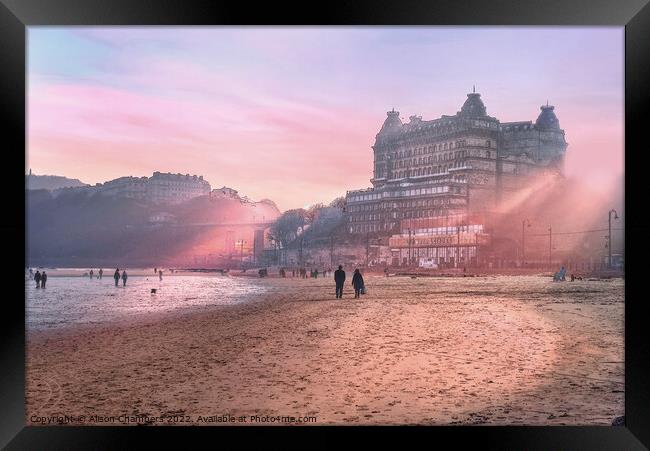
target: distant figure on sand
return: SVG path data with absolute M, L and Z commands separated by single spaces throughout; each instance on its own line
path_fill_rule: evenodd
M 352 286 L 354 287 L 355 293 L 355 298 L 360 298 L 360 294 L 361 292 L 364 288 L 364 283 L 363 278 L 359 270 L 360 269 L 355 269 L 355 270 L 352 281 Z
M 120 277 L 119 268 L 117 268 L 114 274 L 115 286 L 118 286 L 118 284 Z
M 37 270 L 34 276 L 34 279 L 36 283 L 36 288 L 40 288 L 41 277 L 41 273 Z
M 157 268 L 158 267 L 154 268 L 154 274 L 157 274 L 158 272 Z
M 389 277 L 389 270 L 387 266 L 384 270 L 385 276 L 388 277 Z
M 89 273 L 89 278 L 92 280 L 94 273 L 93 269 L 91 269 Z
M 41 288 L 45 288 L 47 279 L 47 275 L 45 271 L 44 270 L 41 276 Z
M 98 277 L 100 279 L 102 279 L 103 273 L 103 269 L 100 268 L 99 270 Z
M 124 285 L 125 287 L 128 276 L 126 270 L 123 270 L 122 275 L 123 287 Z M 162 280 L 162 277 L 161 278 Z
M 159 270 L 158 272 L 159 276 L 159 280 L 162 281 L 162 274 L 163 274 L 162 270 Z
M 317 278 L 318 276 L 318 271 L 316 268 L 314 271 L 314 278 Z
M 342 298 L 343 289 L 344 283 L 346 276 L 342 265 L 339 265 L 338 269 L 334 272 L 334 276 L 336 287 L 336 298 Z
M 32 268 L 29 268 L 29 279 L 32 280 L 33 280 L 34 276 L 34 273 Z
M 558 272 L 554 274 L 553 279 L 555 281 L 565 281 L 566 279 L 566 271 L 563 265 L 561 268 Z

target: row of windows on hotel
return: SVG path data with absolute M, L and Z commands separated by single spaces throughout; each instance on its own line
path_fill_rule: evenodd
M 380 193 L 366 194 L 348 197 L 348 203 L 359 202 L 382 199 L 383 198 L 400 197 L 423 196 L 429 194 L 439 194 L 444 193 L 461 194 L 462 192 L 459 186 L 433 186 L 429 188 L 422 188 L 410 189 L 399 191 L 385 191 Z M 453 180 L 457 182 L 466 181 L 465 176 L 456 176 Z M 353 207 L 349 207 L 348 211 L 352 211 Z
M 471 169 L 471 166 L 460 162 L 456 162 L 451 165 L 442 165 L 431 167 L 408 169 L 400 171 L 395 171 L 391 173 L 391 179 L 399 179 L 407 177 L 415 177 L 440 174 L 447 174 L 450 169 Z M 454 178 L 454 181 L 463 183 L 467 181 L 465 176 L 459 176 Z M 386 175 L 384 169 L 379 169 L 377 172 L 377 178 L 381 178 Z
M 388 167 L 392 168 L 392 169 L 433 163 L 451 161 L 456 159 L 461 158 L 467 157 L 467 151 L 455 151 L 457 152 L 431 156 L 427 157 L 410 158 L 412 159 L 394 161 L 388 164 Z M 487 152 L 487 157 L 490 158 L 490 151 Z
M 390 212 L 386 217 L 393 219 L 410 219 L 448 216 L 448 210 L 444 209 L 433 209 L 429 210 L 420 210 L 397 212 Z M 382 218 L 380 213 L 376 213 L 372 214 L 361 214 L 349 216 L 348 222 L 359 222 L 378 221 Z
M 464 232 L 475 233 L 482 233 L 484 229 L 482 224 L 475 224 L 473 225 L 467 225 L 451 226 L 428 228 L 423 228 L 413 229 L 411 233 L 420 234 L 429 234 L 434 235 L 455 234 Z M 400 235 L 408 237 L 408 231 Z
M 498 129 L 500 128 L 499 124 L 493 121 L 475 120 L 472 121 L 468 124 L 462 125 L 452 119 L 452 120 L 441 121 L 441 120 L 428 121 L 424 123 L 420 122 L 422 118 L 419 118 L 420 125 L 416 126 L 410 124 L 407 124 L 411 130 L 405 130 L 406 133 L 410 132 L 420 134 L 424 132 L 428 134 L 432 132 L 437 135 L 446 134 L 463 129 L 463 130 L 467 129 L 467 125 L 474 127 Z
M 429 154 L 442 151 L 449 150 L 466 146 L 466 140 L 460 140 L 453 143 L 447 143 L 422 147 L 395 152 L 389 154 L 393 160 L 397 159 L 406 158 L 419 155 Z M 490 148 L 492 147 L 492 140 L 485 140 L 485 147 Z M 379 153 L 376 160 L 381 161 L 385 155 Z
M 385 191 L 377 193 L 373 193 L 356 195 L 352 195 L 348 197 L 348 202 L 356 202 L 376 200 L 383 198 L 399 197 L 403 197 L 441 193 L 446 193 L 450 191 L 450 186 L 432 186 L 434 187 L 412 189 L 396 191 Z
M 394 229 L 397 225 L 396 221 L 391 223 L 379 224 L 368 224 L 354 225 L 349 227 L 350 233 L 360 233 L 371 232 L 388 231 Z
M 447 234 L 451 235 L 456 234 L 459 232 L 466 232 L 483 233 L 483 225 L 471 225 L 467 226 L 459 226 L 458 229 L 455 227 L 445 227 L 425 229 L 416 229 L 415 234 L 428 234 L 432 235 Z M 379 224 L 369 224 L 351 225 L 349 228 L 350 233 L 377 232 L 383 230 L 385 231 L 394 229 L 397 225 L 396 221 L 391 223 Z M 407 232 L 404 236 L 408 236 Z
M 374 211 L 399 208 L 412 208 L 431 207 L 439 205 L 448 204 L 450 199 L 419 199 L 417 200 L 398 201 L 381 203 L 348 206 L 347 211 L 351 213 Z

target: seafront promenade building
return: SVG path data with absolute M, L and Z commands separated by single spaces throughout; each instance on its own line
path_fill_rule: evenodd
M 418 116 L 410 116 L 409 121 L 403 124 L 398 111 L 389 111 L 372 147 L 374 154 L 373 175 L 370 188 L 346 192 L 347 227 L 350 233 L 389 237 L 393 264 L 421 264 L 425 261 L 448 266 L 477 262 L 479 247 L 491 245 L 493 215 L 502 199 L 523 187 L 536 175 L 547 173 L 562 174 L 567 143 L 552 105 L 543 105 L 536 121 L 503 122 L 489 115 L 479 93 L 471 92 L 457 114 L 427 121 Z

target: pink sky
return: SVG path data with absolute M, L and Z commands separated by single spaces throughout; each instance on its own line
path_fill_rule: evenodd
M 28 35 L 28 145 L 26 166 L 38 174 L 66 175 L 92 184 L 125 175 L 150 175 L 155 171 L 201 174 L 216 188 L 227 185 L 254 199 L 271 198 L 283 210 L 331 200 L 349 190 L 367 187 L 372 174 L 372 143 L 389 109 L 395 107 L 404 119 L 415 113 L 427 120 L 457 112 L 475 83 L 490 114 L 503 121 L 536 120 L 540 105 L 550 100 L 569 141 L 565 172 L 604 192 L 623 177 L 623 28 L 503 28 L 471 27 L 249 28 L 30 28 Z

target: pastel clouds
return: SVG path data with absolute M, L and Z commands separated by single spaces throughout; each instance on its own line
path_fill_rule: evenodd
M 412 114 L 422 115 L 425 120 L 457 112 L 473 84 L 477 84 L 489 113 L 503 121 L 536 119 L 540 106 L 549 96 L 568 138 L 567 173 L 600 188 L 620 178 L 623 171 L 623 32 L 617 28 L 461 28 L 455 27 L 375 28 L 293 28 L 270 27 L 118 28 L 29 28 L 28 165 L 37 173 L 61 174 L 93 183 L 124 175 L 149 175 L 155 170 L 201 174 L 216 187 L 226 184 L 253 198 L 272 198 L 283 209 L 330 200 L 348 190 L 370 186 L 373 140 L 390 108 L 395 107 L 406 120 Z

